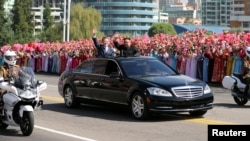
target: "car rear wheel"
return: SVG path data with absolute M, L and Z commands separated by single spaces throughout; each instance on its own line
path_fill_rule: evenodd
M 132 114 L 135 119 L 141 120 L 145 119 L 149 117 L 148 107 L 145 99 L 140 93 L 135 93 L 132 97 L 130 103 L 130 107 Z
M 73 90 L 71 86 L 66 86 L 65 90 L 64 91 L 64 101 L 65 105 L 69 108 L 73 108 L 78 106 L 79 104 L 75 97 L 74 91 Z

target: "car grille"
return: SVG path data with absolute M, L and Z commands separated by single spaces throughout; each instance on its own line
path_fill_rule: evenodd
M 189 98 L 193 98 L 201 96 L 203 93 L 203 87 L 201 86 L 184 86 L 182 87 L 176 87 L 172 88 L 172 90 L 176 97 Z

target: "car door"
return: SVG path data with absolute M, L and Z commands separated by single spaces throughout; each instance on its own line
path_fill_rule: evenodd
M 119 77 L 110 77 L 111 73 L 121 74 L 121 70 L 116 62 L 112 60 L 108 60 L 106 67 L 105 74 L 101 81 L 102 87 L 102 93 L 101 97 L 106 99 L 104 100 L 116 103 L 124 104 L 127 102 L 126 97 L 127 99 L 127 95 L 128 87 L 123 87 L 128 85 L 124 83 L 126 83 L 123 79 L 119 79 Z
M 89 60 L 91 61 L 86 61 L 81 64 L 74 72 L 72 77 L 72 81 L 76 91 L 78 97 L 86 98 L 90 98 L 90 94 L 91 86 L 90 88 L 91 75 L 93 68 L 94 60 Z
M 102 83 L 103 78 L 105 78 L 105 76 L 104 75 L 107 63 L 107 59 L 103 58 L 98 58 L 93 65 L 93 69 L 92 71 L 91 78 L 89 80 L 89 84 L 90 88 L 89 90 L 89 94 L 92 100 L 93 99 L 98 100 L 102 100 L 102 101 L 106 99 L 106 95 L 104 95 L 104 93 Z

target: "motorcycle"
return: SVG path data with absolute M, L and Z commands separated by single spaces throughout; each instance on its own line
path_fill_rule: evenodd
M 40 96 L 40 91 L 45 90 L 47 87 L 47 83 L 43 81 L 39 80 L 36 80 L 34 70 L 30 67 L 21 67 L 19 72 L 18 73 L 18 77 L 13 78 L 7 81 L 8 82 L 4 81 L 0 84 L 0 89 L 5 90 L 5 92 L 2 97 L 3 104 L 2 107 L 3 107 L 1 112 L 0 110 L 0 129 L 6 129 L 9 125 L 12 126 L 19 126 L 24 136 L 28 136 L 32 134 L 34 127 L 34 111 L 39 109 L 43 106 L 43 101 L 41 97 Z
M 224 76 L 223 81 L 222 79 L 222 84 L 223 88 L 230 89 L 231 91 L 231 95 L 232 95 L 234 100 L 237 104 L 242 106 L 246 104 L 250 98 L 250 94 L 249 91 L 247 95 L 244 94 L 245 88 L 247 84 L 245 82 L 244 84 L 243 75 L 239 73 L 234 73 L 230 76 Z

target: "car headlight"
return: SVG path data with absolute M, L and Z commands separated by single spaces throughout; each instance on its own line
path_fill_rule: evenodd
M 211 93 L 211 91 L 210 87 L 206 84 L 204 91 L 204 95 L 205 94 Z
M 159 96 L 163 96 L 172 97 L 172 94 L 169 92 L 163 89 L 162 89 L 155 87 L 149 87 L 151 88 L 147 88 L 148 92 L 152 95 Z

